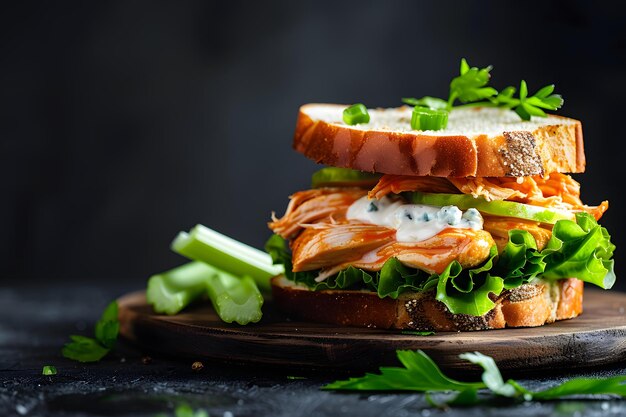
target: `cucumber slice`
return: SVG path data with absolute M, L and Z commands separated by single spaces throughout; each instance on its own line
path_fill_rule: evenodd
M 316 188 L 332 186 L 356 186 L 373 185 L 380 179 L 381 174 L 359 171 L 346 168 L 327 167 L 315 172 L 312 176 L 312 188 Z
M 412 192 L 410 199 L 415 204 L 421 204 L 437 206 L 442 206 L 453 205 L 462 210 L 466 210 L 470 208 L 474 208 L 483 213 L 495 215 L 519 218 L 552 224 L 564 219 L 572 221 L 575 217 L 575 213 L 563 210 L 552 209 L 515 202 L 498 200 L 494 201 L 488 201 L 481 197 L 476 197 L 466 194 L 456 194 L 434 193 Z

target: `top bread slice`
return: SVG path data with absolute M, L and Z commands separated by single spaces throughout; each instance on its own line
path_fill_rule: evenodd
M 410 125 L 412 108 L 407 106 L 384 109 L 369 109 L 370 123 L 349 126 L 341 119 L 346 105 L 328 104 L 306 104 L 300 108 L 293 145 L 296 150 L 319 163 L 333 166 L 386 174 L 449 177 L 516 177 L 547 174 L 552 172 L 571 173 L 585 172 L 585 159 L 581 121 L 553 115 L 544 118 L 534 117 L 529 121 L 524 121 L 512 110 L 497 108 L 461 108 L 450 111 L 447 129 L 435 131 L 413 131 Z

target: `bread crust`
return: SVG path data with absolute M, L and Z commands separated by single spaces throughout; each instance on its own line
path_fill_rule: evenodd
M 294 149 L 319 163 L 335 166 L 388 174 L 451 177 L 490 177 L 543 175 L 550 172 L 574 173 L 585 172 L 585 157 L 581 123 L 577 120 L 551 115 L 555 122 L 530 131 L 505 131 L 496 135 L 483 134 L 474 136 L 425 134 L 418 131 L 371 130 L 315 119 L 311 115 L 316 106 L 344 108 L 346 106 L 321 104 L 308 104 L 300 107 L 293 143 Z
M 509 327 L 536 327 L 559 320 L 574 318 L 582 313 L 583 282 L 574 278 L 564 279 L 556 281 L 536 281 L 502 293 L 495 301 L 495 307 L 483 316 L 473 316 L 450 313 L 444 304 L 435 299 L 434 292 L 418 293 L 404 293 L 395 300 L 388 297 L 380 298 L 376 293 L 369 291 L 333 290 L 312 291 L 307 288 L 297 285 L 282 276 L 277 276 L 271 280 L 274 303 L 283 311 L 292 316 L 307 320 L 342 325 L 394 329 L 408 329 L 422 331 L 472 331 L 504 328 Z

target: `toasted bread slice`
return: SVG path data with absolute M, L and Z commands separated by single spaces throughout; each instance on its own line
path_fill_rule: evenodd
M 342 122 L 342 112 L 348 106 L 332 104 L 307 104 L 300 108 L 293 145 L 296 150 L 319 163 L 335 166 L 388 174 L 451 177 L 490 177 L 543 175 L 550 172 L 573 173 L 583 172 L 585 168 L 585 158 L 581 123 L 577 120 L 551 115 L 545 118 L 533 117 L 531 121 L 522 121 L 513 110 L 494 108 L 470 108 L 454 109 L 450 112 L 447 128 L 439 131 L 412 131 L 410 124 L 412 108 L 405 106 L 397 108 L 369 110 L 370 123 L 351 126 Z
M 271 281 L 274 302 L 280 309 L 288 314 L 305 320 L 352 326 L 417 330 L 422 331 L 469 331 L 493 329 L 499 329 L 507 327 L 533 327 L 575 317 L 582 313 L 583 282 L 574 278 L 551 281 L 538 280 L 504 292 L 495 301 L 495 307 L 483 316 L 473 316 L 450 313 L 444 304 L 435 299 L 433 291 L 422 293 L 404 293 L 396 299 L 388 298 L 379 298 L 377 294 L 371 291 L 325 290 L 315 292 L 288 280 L 283 276 L 276 276 Z

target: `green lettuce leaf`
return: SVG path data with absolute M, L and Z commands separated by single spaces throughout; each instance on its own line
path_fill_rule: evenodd
M 377 272 L 372 273 L 350 266 L 348 268 L 340 272 L 336 275 L 328 278 L 321 282 L 314 282 L 313 290 L 336 289 L 346 289 L 367 288 L 376 292 L 376 286 Z
M 383 298 L 388 296 L 395 299 L 404 291 L 414 291 L 418 292 L 430 290 L 436 286 L 437 280 L 435 275 L 429 275 L 423 271 L 405 266 L 395 258 L 391 258 L 384 263 L 381 270 L 378 274 L 378 286 L 377 290 L 379 297 Z
M 557 222 L 554 227 L 552 236 L 542 253 L 545 254 L 545 270 L 541 277 L 548 279 L 558 279 L 574 277 L 586 282 L 592 283 L 604 289 L 610 289 L 615 281 L 614 262 L 611 258 L 615 247 L 610 241 L 610 236 L 605 228 L 600 226 L 593 217 L 587 213 L 576 213 L 576 222 L 564 220 Z
M 489 271 L 493 268 L 494 260 L 498 254 L 495 245 L 490 252 L 490 256 L 482 266 L 473 269 L 463 270 L 460 264 L 456 261 L 451 262 L 445 270 L 438 277 L 436 299 L 443 302 L 452 314 L 465 314 L 477 316 L 483 315 L 492 309 L 496 304 L 490 298 L 491 293 L 499 295 L 504 287 L 504 280 L 500 277 L 492 275 Z
M 502 292 L 504 286 L 503 279 L 490 273 L 497 255 L 497 249 L 494 245 L 490 250 L 490 256 L 480 267 L 464 270 L 457 261 L 451 262 L 445 270 L 438 277 L 436 299 L 445 304 L 450 311 L 455 314 L 464 314 L 480 316 L 486 313 L 493 308 L 495 304 L 490 297 L 491 293 L 498 295 Z
M 503 278 L 505 289 L 510 289 L 518 287 L 543 273 L 545 269 L 544 255 L 537 250 L 537 245 L 535 239 L 528 231 L 520 230 L 512 230 L 508 233 L 509 239 L 502 252 L 499 256 L 495 267 L 492 273 Z
M 521 230 L 509 230 L 509 240 L 499 256 L 495 246 L 491 248 L 489 258 L 479 267 L 464 270 L 457 261 L 451 262 L 441 274 L 431 274 L 404 265 L 394 257 L 387 260 L 380 271 L 366 271 L 351 266 L 321 282 L 314 281 L 320 271 L 292 272 L 291 254 L 285 240 L 275 234 L 265 246 L 275 263 L 284 263 L 287 278 L 315 290 L 334 289 L 368 289 L 377 292 L 380 298 L 389 297 L 396 299 L 404 291 L 422 292 L 436 290 L 436 299 L 444 303 L 451 313 L 479 316 L 484 315 L 495 306 L 490 294 L 498 295 L 505 289 L 516 288 L 538 277 L 545 279 L 558 279 L 574 277 L 606 289 L 611 288 L 615 281 L 613 254 L 615 247 L 610 241 L 610 236 L 605 228 L 600 226 L 592 216 L 586 213 L 577 213 L 576 222 L 569 220 L 558 220 L 554 226 L 552 237 L 543 250 L 539 251 L 535 240 L 529 232 Z

